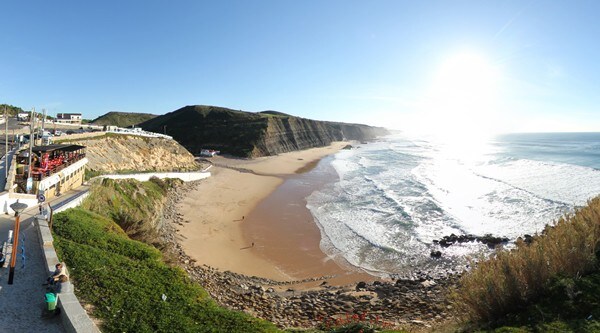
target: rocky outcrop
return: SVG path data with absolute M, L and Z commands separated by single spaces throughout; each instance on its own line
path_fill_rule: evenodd
M 211 106 L 188 106 L 150 120 L 140 124 L 142 128 L 149 131 L 162 132 L 166 129 L 167 134 L 171 136 L 194 154 L 199 154 L 202 149 L 215 149 L 227 154 L 245 157 L 254 157 L 274 155 L 285 152 L 329 145 L 332 141 L 355 140 L 369 140 L 379 136 L 389 134 L 384 128 L 355 124 L 319 121 L 296 117 L 273 111 L 258 113 L 252 113 Z
M 88 167 L 90 170 L 108 173 L 119 171 L 171 171 L 196 170 L 198 166 L 193 157 L 187 150 L 175 141 L 161 138 L 152 138 L 129 135 L 109 134 L 104 136 L 87 139 L 78 140 L 71 143 L 87 146 L 87 157 L 89 161 Z

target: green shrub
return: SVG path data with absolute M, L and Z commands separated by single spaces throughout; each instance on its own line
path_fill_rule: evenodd
M 67 263 L 79 298 L 93 306 L 93 316 L 100 319 L 103 332 L 277 332 L 276 328 L 271 324 L 238 312 L 229 311 L 217 306 L 199 286 L 191 281 L 181 269 L 170 267 L 163 263 L 159 251 L 145 244 L 128 239 L 122 229 L 102 216 L 79 209 L 72 209 L 56 215 L 53 229 L 56 247 L 60 258 Z
M 564 291 L 581 282 L 580 277 L 598 272 L 598 261 L 597 254 L 600 247 L 600 198 L 595 198 L 584 207 L 560 219 L 555 226 L 545 228 L 543 235 L 539 236 L 529 245 L 519 241 L 515 250 L 498 252 L 494 258 L 478 263 L 474 269 L 463 276 L 453 297 L 459 315 L 477 322 L 496 322 L 507 314 L 526 311 L 527 307 L 559 289 L 562 282 Z M 559 316 L 569 306 L 564 301 L 569 298 L 562 295 L 559 300 L 555 299 L 550 302 L 558 302 L 560 309 L 556 312 Z M 591 303 L 584 300 L 582 304 L 586 307 Z

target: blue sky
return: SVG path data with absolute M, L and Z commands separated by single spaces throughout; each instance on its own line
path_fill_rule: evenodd
M 493 131 L 600 131 L 600 24 L 597 18 L 599 1 L 249 1 L 103 1 L 99 2 L 61 1 L 3 2 L 0 6 L 0 102 L 38 110 L 45 108 L 51 115 L 60 112 L 80 112 L 90 119 L 112 110 L 163 114 L 189 104 L 209 104 L 251 111 L 276 110 L 307 118 L 364 123 L 418 131 L 429 129 L 441 131 L 449 127 L 465 130 L 482 129 Z

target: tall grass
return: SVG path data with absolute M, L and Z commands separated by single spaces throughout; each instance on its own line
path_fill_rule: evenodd
M 478 263 L 474 269 L 463 276 L 456 291 L 452 296 L 458 314 L 468 320 L 492 322 L 506 314 L 515 312 L 533 302 L 543 295 L 552 280 L 558 277 L 576 278 L 598 269 L 598 258 L 600 247 L 600 196 L 589 201 L 588 205 L 562 217 L 553 227 L 547 226 L 543 233 L 529 245 L 519 241 L 515 250 L 498 252 L 494 258 Z
M 163 180 L 153 177 L 149 181 L 141 182 L 131 179 L 120 180 L 102 179 L 93 183 L 88 198 L 83 202 L 81 207 L 111 219 L 115 222 L 132 238 L 149 244 L 158 245 L 158 233 L 156 223 L 164 204 L 168 190 L 181 183 L 178 179 L 171 179 Z

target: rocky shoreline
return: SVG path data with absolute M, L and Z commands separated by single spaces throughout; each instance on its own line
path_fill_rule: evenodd
M 228 271 L 223 272 L 205 265 L 198 265 L 184 252 L 177 239 L 177 226 L 187 222 L 174 210 L 177 204 L 191 188 L 199 185 L 197 181 L 183 184 L 169 193 L 163 214 L 160 232 L 165 245 L 164 250 L 169 252 L 192 279 L 200 284 L 218 304 L 229 309 L 243 311 L 257 317 L 270 321 L 283 328 L 293 327 L 312 328 L 322 324 L 325 320 L 355 314 L 365 316 L 367 320 L 379 320 L 398 327 L 432 328 L 452 320 L 452 308 L 447 299 L 447 294 L 457 282 L 458 276 L 434 277 L 422 272 L 414 279 L 399 279 L 395 281 L 375 280 L 371 282 L 360 282 L 350 285 L 331 285 L 327 282 L 332 276 L 318 277 L 296 281 L 275 281 L 254 276 L 247 276 Z M 311 289 L 301 288 L 295 289 L 299 284 L 322 281 L 317 287 Z

